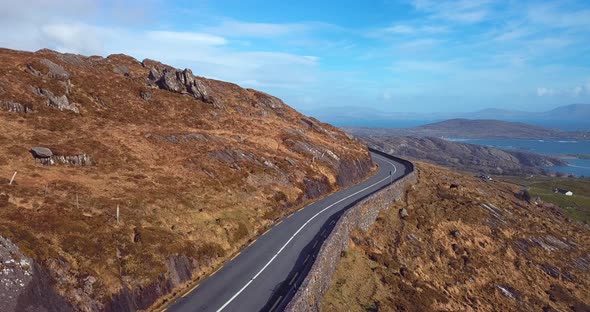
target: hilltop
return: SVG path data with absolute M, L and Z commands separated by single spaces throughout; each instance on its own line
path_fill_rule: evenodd
M 590 236 L 587 225 L 572 222 L 552 205 L 530 203 L 520 197 L 520 186 L 500 182 L 488 182 L 428 164 L 417 163 L 418 183 L 408 190 L 404 199 L 392 204 L 389 210 L 381 212 L 374 225 L 365 232 L 358 230 L 352 234 L 350 246 L 342 255 L 338 267 L 323 301 L 322 311 L 583 311 L 590 311 Z M 406 208 L 404 216 L 400 213 L 402 208 Z
M 354 135 L 365 136 L 371 135 L 375 136 L 394 135 L 400 135 L 420 137 L 438 137 L 453 138 L 476 139 L 533 139 L 537 140 L 542 139 L 548 140 L 553 139 L 575 139 L 586 140 L 590 139 L 590 133 L 578 131 L 573 132 L 556 130 L 520 122 L 512 122 L 497 120 L 467 119 L 452 119 L 411 128 L 375 128 L 349 127 L 343 128 L 348 132 Z
M 147 309 L 163 296 L 175 292 L 189 280 L 203 278 L 278 220 L 314 199 L 351 184 L 369 174 L 373 165 L 365 146 L 336 128 L 300 114 L 276 97 L 230 83 L 195 76 L 190 69 L 177 69 L 153 60 L 139 61 L 125 55 L 85 56 L 42 50 L 35 53 L 0 49 L 0 257 L 7 274 L 1 277 L 0 300 L 8 311 L 21 311 L 42 308 L 52 311 L 84 310 L 121 311 Z

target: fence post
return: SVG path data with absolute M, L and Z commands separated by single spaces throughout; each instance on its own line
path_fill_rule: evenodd
M 16 175 L 17 175 L 17 171 L 15 171 L 9 183 L 9 185 L 13 185 L 12 184 L 14 180 Z

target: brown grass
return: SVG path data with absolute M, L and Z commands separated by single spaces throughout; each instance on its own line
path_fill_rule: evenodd
M 29 255 L 60 277 L 55 289 L 63 295 L 72 299 L 81 277 L 91 275 L 97 278 L 101 286 L 93 296 L 105 299 L 119 291 L 124 283 L 131 288 L 144 286 L 166 271 L 166 262 L 169 256 L 179 254 L 195 258 L 201 265 L 195 275 L 205 275 L 280 217 L 287 215 L 305 203 L 303 178 L 319 171 L 331 182 L 337 173 L 329 163 L 309 162 L 309 156 L 286 148 L 282 134 L 284 129 L 299 129 L 303 135 L 297 139 L 321 149 L 329 149 L 343 158 L 367 159 L 368 155 L 364 147 L 329 125 L 323 125 L 337 140 L 311 129 L 304 129 L 300 121 L 301 115 L 287 106 L 278 114 L 264 105 L 254 106 L 261 94 L 219 81 L 206 80 L 222 109 L 186 96 L 148 87 L 145 82 L 149 69 L 127 57 L 118 56 L 106 59 L 85 59 L 82 64 L 71 64 L 62 60 L 60 55 L 49 51 L 29 53 L 0 49 L 0 83 L 5 92 L 0 95 L 0 100 L 8 99 L 33 104 L 35 114 L 0 113 L 0 193 L 9 196 L 8 204 L 0 209 L 0 235 L 10 238 Z M 57 111 L 45 105 L 45 100 L 29 91 L 31 86 L 46 88 L 58 95 L 65 94 L 64 84 L 54 79 L 34 76 L 24 71 L 28 63 L 36 63 L 44 57 L 64 67 L 71 75 L 71 88 L 67 98 L 80 107 L 80 114 Z M 34 146 L 47 146 L 64 155 L 87 153 L 95 164 L 89 167 L 55 166 L 48 167 L 35 162 L 28 150 Z M 255 158 L 226 162 L 212 156 L 217 151 L 241 151 Z M 205 134 L 207 140 L 189 139 L 176 142 L 154 139 L 149 133 L 164 137 L 193 133 Z M 113 72 L 112 67 L 124 63 L 132 72 L 129 78 Z M 4 181 L 18 171 L 15 185 L 9 187 Z M 50 263 L 67 262 L 68 268 L 60 271 Z M 147 89 L 153 97 L 147 102 L 138 95 Z M 115 211 L 119 204 L 122 222 L 116 224 Z M 133 242 L 134 230 L 140 231 L 141 242 Z M 274 163 L 277 169 L 264 166 L 264 160 Z M 293 167 L 286 161 L 287 156 L 299 164 Z
M 483 181 L 431 165 L 418 164 L 419 182 L 408 192 L 405 200 L 394 204 L 389 211 L 381 213 L 376 223 L 366 232 L 354 232 L 351 240 L 352 246 L 344 253 L 323 303 L 323 311 L 538 311 L 551 308 L 560 311 L 588 311 L 590 304 L 589 268 L 579 264 L 582 258 L 590 261 L 590 236 L 586 227 L 568 220 L 558 212 L 531 205 L 516 198 L 514 194 L 519 188 L 511 184 Z M 541 240 L 547 242 L 550 237 L 563 241 L 565 245 L 550 243 L 553 249 L 546 249 L 530 240 Z M 504 224 L 482 207 L 483 202 L 498 207 Z M 406 206 L 410 216 L 405 220 L 400 220 L 398 210 Z M 550 266 L 562 272 L 554 277 L 544 271 Z M 513 298 L 504 295 L 500 287 L 511 291 Z M 454 182 L 462 185 L 457 189 L 449 188 Z

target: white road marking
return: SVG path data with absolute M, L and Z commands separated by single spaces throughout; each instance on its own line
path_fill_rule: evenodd
M 365 188 L 345 197 L 330 205 L 318 212 L 314 215 L 302 225 L 274 255 L 247 283 L 216 311 L 219 312 L 226 308 L 229 304 L 245 290 L 256 278 L 266 270 L 266 269 L 286 247 L 299 233 L 302 229 L 314 219 L 325 211 L 345 200 L 375 186 L 385 181 L 390 179 L 389 174 L 387 177 Z M 391 162 L 385 158 L 379 155 L 375 155 L 378 157 L 392 165 L 394 169 L 393 173 L 394 175 L 397 170 L 396 166 Z

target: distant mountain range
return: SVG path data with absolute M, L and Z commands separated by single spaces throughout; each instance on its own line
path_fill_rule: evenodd
M 536 112 L 491 108 L 473 112 L 463 113 L 455 113 L 439 112 L 429 113 L 385 112 L 370 108 L 356 107 L 331 107 L 318 109 L 307 113 L 321 120 L 340 126 L 382 127 L 386 128 L 395 127 L 411 127 L 433 122 L 459 118 L 468 119 L 489 119 L 518 122 L 524 122 L 552 128 L 558 128 L 564 130 L 590 130 L 590 104 L 573 104 L 558 107 L 548 111 Z
M 553 120 L 566 120 L 579 119 L 590 120 L 590 104 L 570 104 L 572 105 L 561 106 L 551 110 L 543 112 L 531 112 L 514 110 L 494 109 L 495 108 L 486 109 L 469 114 L 463 114 L 462 117 L 469 118 L 485 119 L 514 120 L 532 120 L 536 119 Z
M 379 128 L 357 127 L 343 127 L 346 131 L 354 135 L 363 136 L 402 136 L 425 137 L 479 139 L 563 139 L 590 140 L 590 132 L 576 131 L 563 131 L 537 126 L 519 122 L 511 122 L 485 119 L 481 120 L 463 119 L 451 119 L 445 121 L 427 124 L 422 126 L 407 128 Z

